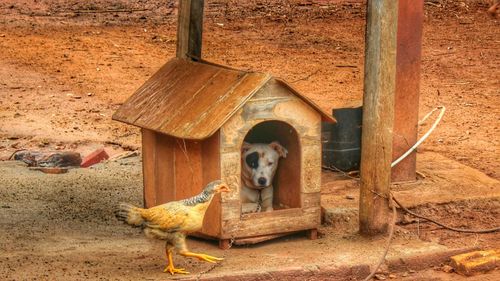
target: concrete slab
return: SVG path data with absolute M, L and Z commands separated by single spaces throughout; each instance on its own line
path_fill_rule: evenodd
M 406 183 L 394 183 L 391 188 L 395 197 L 408 208 L 413 208 L 431 203 L 442 204 L 467 200 L 494 199 L 500 199 L 500 182 L 477 170 L 433 152 L 418 153 L 417 170 L 421 176 L 416 182 Z M 335 224 L 352 221 L 357 219 L 359 204 L 359 187 L 357 179 L 349 179 L 330 172 L 323 172 L 322 204 L 326 220 Z

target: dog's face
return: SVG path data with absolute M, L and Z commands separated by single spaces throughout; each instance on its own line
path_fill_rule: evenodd
M 243 178 L 247 187 L 261 189 L 269 186 L 272 184 L 273 178 L 278 166 L 278 161 L 280 157 L 286 158 L 288 151 L 276 141 L 269 144 L 255 143 L 257 144 L 244 143 L 242 147 L 243 173 Z

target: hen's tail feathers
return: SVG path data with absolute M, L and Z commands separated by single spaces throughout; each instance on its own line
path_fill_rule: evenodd
M 115 215 L 117 219 L 126 223 L 130 225 L 138 227 L 143 225 L 145 221 L 144 220 L 141 214 L 142 209 L 126 203 L 120 203 L 117 210 L 115 211 Z

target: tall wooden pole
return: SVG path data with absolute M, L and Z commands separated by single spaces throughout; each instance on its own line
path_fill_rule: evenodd
M 395 115 L 393 145 L 393 160 L 396 160 L 417 142 L 420 84 L 421 56 L 424 0 L 399 0 L 399 7 L 397 45 L 396 74 Z M 393 182 L 409 181 L 416 181 L 416 154 L 414 151 L 392 169 L 392 173 L 391 177 Z
M 177 42 L 176 57 L 185 59 L 188 58 L 196 60 L 201 59 L 202 41 L 203 17 L 204 0 L 179 0 L 178 15 Z
M 396 49 L 398 6 L 398 0 L 367 0 L 367 19 L 365 49 L 364 94 L 363 103 L 362 146 L 360 174 L 361 178 L 359 220 L 360 218 L 360 233 L 368 235 L 373 235 L 386 232 L 388 225 L 387 221 L 389 208 L 389 187 L 391 175 L 392 144 L 393 136 L 395 83 L 396 75 Z

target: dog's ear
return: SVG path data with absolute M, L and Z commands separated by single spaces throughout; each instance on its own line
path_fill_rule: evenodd
M 286 158 L 288 152 L 287 149 L 282 146 L 279 142 L 275 141 L 269 144 L 269 146 L 277 152 L 280 157 Z
M 242 156 L 251 148 L 251 144 L 247 142 L 243 142 L 242 149 L 241 147 L 241 152 Z

